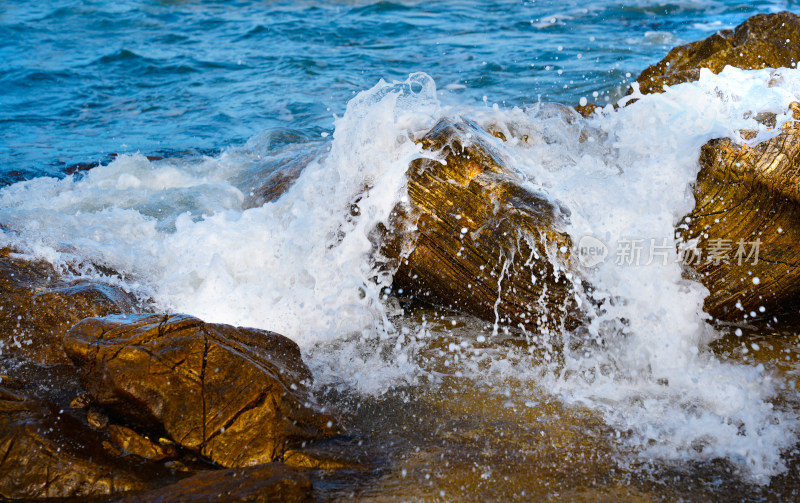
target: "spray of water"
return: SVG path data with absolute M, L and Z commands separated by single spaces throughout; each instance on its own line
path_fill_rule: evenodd
M 567 404 L 581 404 L 599 412 L 640 459 L 677 460 L 727 458 L 749 479 L 762 483 L 784 468 L 780 453 L 796 442 L 797 414 L 774 407 L 775 379 L 761 367 L 718 361 L 706 347 L 716 335 L 702 311 L 704 287 L 684 279 L 675 251 L 674 226 L 692 207 L 691 185 L 697 173 L 699 148 L 711 137 L 738 136 L 738 129 L 759 129 L 758 142 L 771 134 L 750 118 L 754 112 L 771 111 L 783 122 L 788 105 L 800 92 L 800 71 L 742 71 L 729 69 L 717 76 L 703 72 L 699 82 L 674 87 L 659 96 L 632 95 L 639 101 L 584 121 L 558 107 L 541 105 L 524 110 L 440 105 L 432 78 L 416 73 L 404 82 L 380 83 L 352 99 L 322 154 L 311 160 L 293 186 L 281 197 L 256 208 L 243 209 L 247 196 L 234 180 L 272 153 L 253 154 L 254 145 L 230 150 L 215 158 L 151 162 L 139 155 L 123 156 L 80 177 L 41 178 L 12 185 L 0 190 L 0 243 L 61 266 L 95 263 L 119 271 L 122 277 L 109 279 L 155 302 L 162 309 L 191 313 L 208 321 L 259 327 L 283 333 L 300 343 L 318 381 L 372 395 L 397 384 L 414 382 L 425 372 L 412 357 L 426 338 L 426 328 L 394 323 L 381 294 L 392 278 L 375 262 L 371 232 L 405 196 L 405 172 L 412 159 L 436 154 L 424 151 L 413 141 L 444 115 L 471 117 L 487 127 L 503 128 L 508 141 L 498 144 L 514 167 L 528 176 L 530 185 L 562 202 L 572 213 L 568 230 L 576 243 L 585 235 L 603 241 L 612 251 L 607 260 L 583 271 L 585 283 L 593 285 L 592 293 L 582 293 L 588 323 L 576 333 L 564 333 L 562 356 L 540 364 L 522 358 L 506 365 L 498 353 L 492 366 L 551 391 Z M 663 244 L 666 263 L 617 264 L 614 244 L 632 239 Z M 82 267 L 82 274 L 99 274 L 94 268 Z

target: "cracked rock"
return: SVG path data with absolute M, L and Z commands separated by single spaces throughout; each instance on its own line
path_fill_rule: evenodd
M 32 499 L 106 496 L 116 493 L 150 488 L 153 484 L 147 481 L 153 474 L 104 452 L 101 437 L 74 417 L 39 398 L 0 388 L 0 499 Z
M 179 445 L 227 468 L 240 467 L 268 463 L 280 457 L 285 450 L 303 442 L 337 433 L 336 421 L 316 408 L 308 390 L 312 375 L 303 362 L 297 345 L 281 335 L 260 330 L 205 323 L 196 318 L 183 315 L 131 315 L 86 319 L 74 326 L 64 337 L 64 348 L 81 372 L 84 385 L 97 404 L 112 410 L 145 434 L 159 435 L 163 432 Z

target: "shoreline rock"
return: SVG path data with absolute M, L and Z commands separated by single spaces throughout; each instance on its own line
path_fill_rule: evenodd
M 756 318 L 778 318 L 788 315 L 796 317 L 800 306 L 797 295 L 800 290 L 800 180 L 800 122 L 789 122 L 776 137 L 753 146 L 739 145 L 727 138 L 713 140 L 703 146 L 700 159 L 701 167 L 694 190 L 696 206 L 677 229 L 684 241 L 697 240 L 703 247 L 697 246 L 705 255 L 692 266 L 689 276 L 703 283 L 711 291 L 705 302 L 705 310 L 717 319 L 728 321 L 752 320 Z M 792 105 L 795 120 L 800 120 L 800 102 Z M 716 256 L 708 254 L 715 250 L 719 252 Z
M 104 448 L 106 436 L 97 432 L 82 419 L 82 413 L 71 410 L 67 404 L 77 385 L 74 369 L 64 365 L 47 367 L 31 366 L 16 370 L 17 379 L 5 378 L 0 386 L 0 498 L 17 499 L 31 499 L 110 496 L 117 493 L 145 490 L 158 486 L 160 480 L 174 476 L 168 468 L 152 464 L 143 464 L 134 459 L 119 458 Z
M 719 73 L 727 65 L 743 69 L 754 69 L 788 67 L 795 67 L 800 59 L 800 16 L 787 11 L 773 14 L 759 14 L 749 18 L 733 30 L 723 30 L 703 40 L 673 48 L 664 59 L 644 70 L 637 79 L 642 94 L 662 92 L 664 85 L 670 85 L 697 80 L 701 68 L 708 68 L 714 73 Z
M 133 496 L 117 500 L 117 503 L 137 503 L 143 501 L 154 503 L 205 503 L 214 501 L 260 503 L 298 502 L 315 501 L 312 497 L 312 486 L 310 480 L 300 472 L 291 469 L 280 463 L 272 463 L 255 467 L 208 471 L 193 475 L 173 484 Z
M 570 237 L 562 229 L 570 212 L 550 201 L 546 195 L 534 192 L 522 175 L 508 168 L 489 140 L 488 133 L 467 119 L 455 122 L 443 118 L 421 140 L 424 149 L 440 154 L 444 161 L 421 159 L 412 162 L 407 174 L 410 205 L 396 208 L 395 219 L 383 244 L 382 254 L 397 263 L 393 288 L 404 295 L 502 324 L 554 331 L 576 327 L 580 317 L 573 295 L 568 258 L 572 247 Z
M 205 323 L 191 316 L 130 315 L 85 319 L 73 327 L 64 337 L 65 350 L 80 370 L 84 384 L 96 404 L 107 408 L 141 426 L 141 433 L 162 431 L 180 446 L 227 468 L 250 466 L 275 461 L 290 446 L 311 440 L 337 434 L 339 430 L 333 418 L 317 410 L 308 390 L 312 375 L 303 362 L 297 345 L 281 335 L 266 331 Z
M 48 263 L 42 261 L 34 262 L 17 258 L 11 249 L 0 249 L 0 349 L 0 353 L 5 357 L 13 355 L 32 362 L 47 364 L 72 363 L 62 348 L 61 339 L 70 327 L 84 318 L 136 311 L 138 306 L 134 297 L 118 288 L 105 284 L 87 281 L 69 282 L 61 278 L 61 274 Z

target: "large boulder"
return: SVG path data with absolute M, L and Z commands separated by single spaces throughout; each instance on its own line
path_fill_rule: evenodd
M 694 190 L 697 205 L 677 229 L 685 241 L 696 240 L 698 252 L 684 255 L 692 269 L 691 275 L 702 282 L 710 291 L 705 304 L 706 311 L 720 319 L 732 321 L 797 313 L 800 303 L 800 203 L 800 122 L 791 122 L 776 137 L 753 146 L 740 145 L 727 138 L 712 140 L 703 147 L 700 160 L 701 167 Z M 793 104 L 795 118 L 800 119 L 800 104 Z
M 62 349 L 61 340 L 68 329 L 83 318 L 132 311 L 136 301 L 133 296 L 115 287 L 95 282 L 69 282 L 62 279 L 60 274 L 50 264 L 40 261 L 31 261 L 20 258 L 9 249 L 0 249 L 0 351 L 5 356 L 17 356 L 29 361 L 49 364 L 72 363 Z
M 662 92 L 663 86 L 698 80 L 701 68 L 707 68 L 717 74 L 727 65 L 745 69 L 754 69 L 788 67 L 795 67 L 800 57 L 800 16 L 785 11 L 773 14 L 761 14 L 751 17 L 733 30 L 723 30 L 701 41 L 673 48 L 662 61 L 645 69 L 637 79 L 642 93 Z
M 81 370 L 84 384 L 96 404 L 110 409 L 138 427 L 143 433 L 163 431 L 177 444 L 227 468 L 250 466 L 275 461 L 287 449 L 305 441 L 337 433 L 335 421 L 315 408 L 308 389 L 312 376 L 303 362 L 297 345 L 283 336 L 266 331 L 205 323 L 191 316 L 131 315 L 86 319 L 74 326 L 64 337 L 64 346 L 67 353 Z
M 570 237 L 563 229 L 569 212 L 552 201 L 521 174 L 509 167 L 493 143 L 494 138 L 469 120 L 452 121 L 445 119 L 436 124 L 420 141 L 425 150 L 437 153 L 442 160 L 420 159 L 412 162 L 407 173 L 409 203 L 397 207 L 388 237 L 383 240 L 383 255 L 393 259 L 396 266 L 393 288 L 403 294 L 503 324 L 535 328 L 541 333 L 575 326 L 579 317 L 574 298 L 568 259 L 571 243 Z

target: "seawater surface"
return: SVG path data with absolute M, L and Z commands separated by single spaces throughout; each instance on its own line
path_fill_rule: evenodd
M 608 2 L 355 2 L 149 2 L 68 2 L 3 5 L 0 23 L 8 36 L 0 44 L 3 188 L 0 192 L 0 244 L 52 262 L 65 271 L 121 285 L 161 310 L 190 313 L 206 320 L 280 331 L 300 344 L 323 399 L 339 411 L 352 436 L 351 450 L 369 459 L 370 470 L 346 476 L 319 475 L 318 494 L 322 499 L 401 500 L 613 499 L 620 500 L 797 499 L 799 479 L 796 447 L 800 416 L 797 390 L 799 340 L 791 330 L 777 334 L 714 326 L 702 311 L 705 288 L 683 278 L 674 249 L 674 226 L 694 206 L 690 186 L 697 174 L 700 147 L 710 139 L 756 128 L 759 141 L 775 134 L 751 119 L 759 112 L 775 112 L 779 125 L 800 95 L 800 69 L 704 72 L 698 82 L 680 86 L 583 120 L 555 103 L 619 103 L 636 74 L 676 45 L 738 24 L 751 14 L 793 8 L 792 2 L 637 2 L 631 6 Z M 583 302 L 590 322 L 575 334 L 527 332 L 444 311 L 405 308 L 391 292 L 391 277 L 374 259 L 374 230 L 405 197 L 405 172 L 412 159 L 437 156 L 414 142 L 442 117 L 465 117 L 504 133 L 506 142 L 490 137 L 509 165 L 526 175 L 531 187 L 569 208 L 571 235 L 670 240 L 670 264 L 620 268 L 612 259 L 586 274 L 594 289 Z M 253 190 L 266 175 L 305 167 L 291 188 L 277 200 L 261 204 Z M 85 173 L 75 162 L 103 161 Z M 609 308 L 593 311 L 590 300 L 604 300 Z

